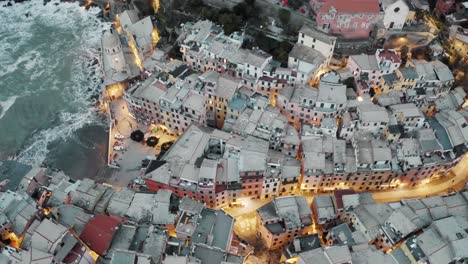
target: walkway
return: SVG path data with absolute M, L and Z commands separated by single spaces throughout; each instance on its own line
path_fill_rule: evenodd
M 438 180 L 435 180 L 426 184 L 420 185 L 413 188 L 406 188 L 402 189 L 390 190 L 379 192 L 373 192 L 373 197 L 378 203 L 385 202 L 393 202 L 398 201 L 402 199 L 421 198 L 428 196 L 443 194 L 447 194 L 450 189 L 460 190 L 468 180 L 468 154 L 465 154 L 464 156 L 457 166 L 453 168 L 452 172 Z

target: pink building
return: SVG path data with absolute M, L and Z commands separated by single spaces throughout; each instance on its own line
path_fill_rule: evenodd
M 438 17 L 440 18 L 443 14 L 445 16 L 455 11 L 455 0 L 437 0 L 436 5 L 434 9 L 434 14 Z
M 339 34 L 346 38 L 363 38 L 368 37 L 374 26 L 380 19 L 379 0 L 359 0 L 355 1 L 333 0 L 311 0 L 310 2 L 312 11 L 316 16 L 317 27 L 323 31 L 335 34 Z

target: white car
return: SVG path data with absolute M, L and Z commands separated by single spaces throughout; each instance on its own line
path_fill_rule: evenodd
M 117 139 L 122 139 L 126 138 L 122 135 L 118 133 L 117 134 L 116 133 L 114 137 Z
M 122 146 L 114 146 L 114 148 L 113 149 L 117 151 L 126 149 Z

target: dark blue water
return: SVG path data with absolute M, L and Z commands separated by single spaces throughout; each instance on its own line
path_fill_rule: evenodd
M 38 165 L 44 162 L 77 178 L 92 177 L 104 164 L 106 141 L 106 133 L 104 123 L 96 112 L 91 97 L 99 93 L 101 72 L 98 64 L 101 32 L 107 25 L 97 18 L 98 9 L 85 10 L 76 3 L 49 2 L 45 7 L 42 0 L 32 1 L 14 5 L 10 7 L 0 7 L 0 159 L 12 158 L 30 165 Z

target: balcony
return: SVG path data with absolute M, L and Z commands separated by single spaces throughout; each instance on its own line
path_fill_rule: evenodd
M 199 189 L 214 189 L 214 185 L 213 182 L 199 182 L 198 185 Z

